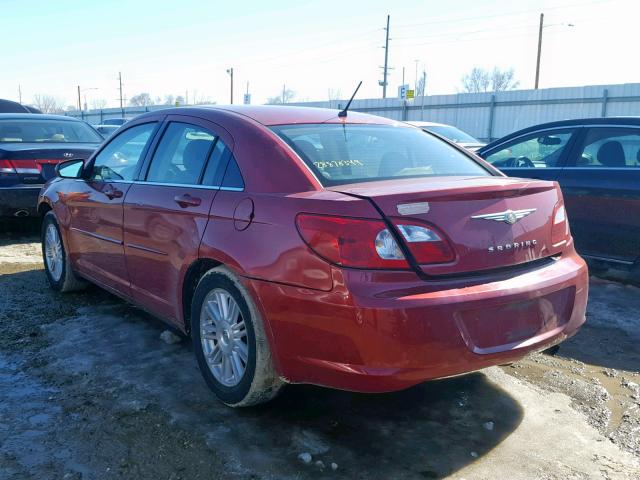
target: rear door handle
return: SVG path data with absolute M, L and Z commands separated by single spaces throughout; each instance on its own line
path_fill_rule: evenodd
M 193 207 L 198 207 L 201 203 L 201 199 L 197 197 L 193 197 L 188 194 L 179 195 L 174 197 L 174 201 L 182 208 Z

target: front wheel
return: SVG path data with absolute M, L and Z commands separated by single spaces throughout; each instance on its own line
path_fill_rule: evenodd
M 68 254 L 64 246 L 57 221 L 53 212 L 48 212 L 45 216 L 42 225 L 41 238 L 42 244 L 43 260 L 45 268 L 45 272 L 50 285 L 54 290 L 65 292 L 80 290 L 86 287 L 86 283 L 75 275 L 71 267 Z
M 197 285 L 191 309 L 191 329 L 194 348 L 199 367 L 209 387 L 222 402 L 230 406 L 237 407 L 250 406 L 269 401 L 276 395 L 284 383 L 278 376 L 274 366 L 262 319 L 248 292 L 236 277 L 227 268 L 219 267 L 208 271 Z

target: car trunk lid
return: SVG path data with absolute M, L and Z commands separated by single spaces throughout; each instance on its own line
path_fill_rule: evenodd
M 0 147 L 0 160 L 9 168 L 13 168 L 22 184 L 42 184 L 51 178 L 55 176 L 55 166 L 62 161 L 74 159 L 87 159 L 93 152 L 98 144 L 56 143 L 2 143 Z
M 445 264 L 423 264 L 418 267 L 427 275 L 450 275 L 508 267 L 538 260 L 558 253 L 559 249 L 551 244 L 552 222 L 555 207 L 561 198 L 556 184 L 547 181 L 527 180 L 495 176 L 489 177 L 459 177 L 437 177 L 371 182 L 336 186 L 329 189 L 351 195 L 366 198 L 373 202 L 384 216 L 396 224 L 431 225 L 445 236 L 455 253 L 455 259 Z

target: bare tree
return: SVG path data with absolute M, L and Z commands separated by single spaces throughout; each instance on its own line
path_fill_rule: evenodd
M 474 67 L 468 74 L 464 75 L 462 79 L 463 91 L 467 93 L 476 93 L 487 92 L 490 84 L 489 72 L 479 67 Z
M 423 72 L 423 74 L 418 80 L 415 90 L 415 95 L 416 97 L 423 96 L 425 93 L 426 81 L 426 72 Z
M 59 113 L 64 111 L 64 104 L 65 102 L 51 95 L 41 94 L 36 94 L 33 98 L 33 103 L 38 109 L 44 113 Z
M 336 89 L 330 88 L 328 90 L 328 100 L 331 101 L 336 100 L 340 100 L 342 95 L 340 89 Z
M 513 68 L 504 70 L 494 67 L 492 71 L 486 70 L 475 66 L 469 73 L 462 77 L 463 92 L 472 93 L 497 92 L 515 89 L 520 83 L 514 79 L 515 73 Z
M 173 94 L 168 94 L 164 96 L 164 100 L 163 104 L 166 105 L 175 105 L 176 100 Z
M 107 103 L 106 99 L 98 98 L 100 99 L 92 99 L 91 101 L 91 105 L 92 109 L 97 110 L 103 109 L 106 107 Z
M 495 66 L 491 74 L 491 88 L 493 92 L 497 92 L 501 91 L 512 90 L 519 86 L 519 82 L 514 79 L 515 74 L 513 68 L 506 70 L 501 70 Z
M 266 104 L 284 104 L 289 103 L 293 100 L 295 96 L 295 92 L 290 89 L 284 89 L 280 95 L 268 98 Z
M 198 94 L 198 90 L 194 90 L 191 104 L 194 105 L 205 105 L 207 104 L 212 105 L 216 103 L 216 102 L 211 99 L 211 97 L 203 95 L 204 94 Z
M 129 104 L 133 106 L 149 106 L 154 104 L 153 100 L 149 93 L 144 92 L 137 95 L 132 96 L 129 101 Z

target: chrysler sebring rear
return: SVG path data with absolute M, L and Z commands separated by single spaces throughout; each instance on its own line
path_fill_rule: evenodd
M 59 175 L 41 194 L 39 210 L 43 217 L 43 251 L 47 276 L 52 287 L 65 292 L 91 281 L 143 307 L 192 337 L 197 360 L 206 382 L 220 400 L 234 407 L 269 401 L 285 383 L 308 383 L 361 392 L 386 392 L 406 388 L 427 380 L 451 376 L 518 360 L 530 352 L 549 348 L 576 333 L 584 321 L 587 298 L 587 268 L 575 251 L 561 193 L 556 183 L 508 178 L 478 158 L 437 137 L 387 119 L 354 113 L 341 117 L 331 110 L 283 107 L 181 108 L 146 114 L 127 124 L 86 162 L 68 162 L 58 167 Z

